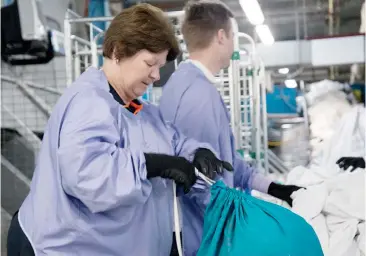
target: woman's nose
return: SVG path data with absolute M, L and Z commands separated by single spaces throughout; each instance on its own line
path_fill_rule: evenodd
M 160 80 L 160 69 L 154 69 L 151 73 L 150 75 L 154 82 Z

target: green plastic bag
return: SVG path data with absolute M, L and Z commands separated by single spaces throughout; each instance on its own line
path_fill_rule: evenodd
M 205 212 L 203 236 L 202 242 L 197 255 L 200 256 L 322 256 L 323 254 L 321 246 L 317 236 L 312 227 L 301 217 L 283 207 L 255 198 L 244 192 L 226 187 L 221 180 L 212 186 L 211 191 L 211 200 Z

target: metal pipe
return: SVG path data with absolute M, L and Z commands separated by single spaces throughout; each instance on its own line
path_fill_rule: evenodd
M 78 52 L 73 55 L 75 56 L 90 56 L 92 55 L 92 51 L 87 49 L 85 50 L 83 50 Z
M 5 220 L 7 224 L 8 223 L 11 223 L 12 218 L 12 214 L 11 216 L 7 211 L 7 210 L 4 209 L 2 205 L 1 207 L 1 215 L 2 221 Z M 7 161 L 6 158 L 1 155 L 1 163 L 4 163 L 5 166 L 8 165 L 6 161 Z M 8 163 L 11 165 L 11 164 L 9 161 Z M 5 160 L 5 161 L 3 160 L 4 158 Z M 9 167 L 8 169 L 10 169 Z
M 64 47 L 65 55 L 66 75 L 66 82 L 67 86 L 70 86 L 74 79 L 72 69 L 73 65 L 72 56 L 72 49 L 71 30 L 71 26 L 68 19 L 68 11 L 66 14 L 66 18 L 64 22 Z
M 280 170 L 276 168 L 270 163 L 269 164 L 269 173 L 276 173 L 281 175 L 282 174 L 283 174 Z
M 94 36 L 93 26 L 92 28 L 91 23 L 88 23 L 89 35 L 89 41 L 90 45 L 93 40 Z
M 51 93 L 57 95 L 62 95 L 62 92 L 56 89 L 50 88 L 43 85 L 41 85 L 28 81 L 24 81 L 24 84 L 32 88 L 40 90 Z M 6 80 L 7 82 L 16 83 L 15 79 L 9 78 L 11 77 L 3 76 L 2 75 L 2 79 Z
M 78 52 L 78 44 L 75 43 L 76 54 L 74 64 L 72 58 L 72 41 L 75 41 L 79 43 L 83 44 L 87 47 L 92 47 L 90 54 L 92 55 L 92 65 L 98 65 L 98 57 L 97 59 L 98 51 L 96 41 L 99 37 L 100 33 L 104 32 L 103 30 L 91 23 L 91 22 L 96 21 L 109 21 L 113 19 L 113 17 L 101 17 L 81 18 L 77 15 L 73 15 L 79 18 L 74 19 L 70 19 L 70 14 L 76 14 L 71 11 L 66 13 L 65 26 L 65 36 L 64 40 L 65 52 L 66 69 L 67 85 L 69 86 L 77 75 L 81 73 L 80 61 L 80 57 L 84 55 L 88 55 L 89 53 L 82 52 Z M 78 37 L 71 35 L 71 23 L 87 23 L 89 30 L 89 38 L 90 42 Z M 94 38 L 94 31 L 97 31 L 99 34 Z M 72 71 L 74 66 L 75 74 Z M 76 60 L 79 59 L 79 61 Z
M 281 170 L 287 170 L 289 168 L 284 167 L 280 159 L 276 156 L 278 158 L 273 158 L 273 157 L 270 152 L 269 155 L 269 162 L 271 165 L 275 167 L 282 172 L 286 172 Z
M 14 120 L 17 125 L 17 129 L 16 130 L 28 141 L 35 151 L 36 152 L 38 153 L 41 147 L 41 141 L 33 132 L 33 131 L 28 128 L 24 122 L 23 122 L 2 102 L 1 104 L 2 108 L 5 112 L 8 115 Z
M 340 7 L 341 9 L 340 4 L 340 0 L 336 0 L 336 17 L 335 32 L 338 35 L 340 32 Z
M 248 93 L 251 97 L 251 99 L 249 102 L 249 112 L 250 122 L 248 119 L 248 125 L 252 124 L 251 125 L 252 130 L 251 143 L 252 147 L 255 147 L 254 146 L 254 141 L 255 131 L 253 127 L 254 119 L 254 102 L 255 98 L 253 92 L 254 85 L 253 76 L 254 69 L 253 64 L 251 66 L 247 66 L 251 69 L 251 72 L 250 79 L 248 79 Z M 248 67 L 247 69 L 243 71 L 246 72 L 248 71 Z M 253 59 L 251 56 L 252 61 L 253 63 Z M 253 152 L 253 148 L 252 149 Z
M 329 35 L 333 35 L 334 19 L 334 4 L 333 0 L 328 0 L 328 31 Z
M 306 0 L 304 0 L 302 1 L 303 5 L 302 7 L 303 13 L 303 22 L 304 36 L 305 40 L 308 36 L 308 32 L 307 21 L 306 4 Z
M 254 103 L 255 107 L 255 119 L 254 123 L 255 139 L 255 147 L 256 159 L 257 167 L 260 168 L 261 158 L 261 119 L 260 112 L 261 114 L 260 97 L 260 88 L 258 76 L 255 73 L 253 76 L 253 81 L 255 93 L 253 98 L 255 99 Z M 254 73 L 258 72 L 257 67 L 257 65 L 254 65 Z
M 300 28 L 299 19 L 299 15 L 298 0 L 296 0 L 294 1 L 295 17 L 295 28 L 296 40 L 299 44 L 300 38 Z
M 74 35 L 71 35 L 71 40 L 75 41 L 82 44 L 86 44 L 85 45 L 90 47 L 90 42 L 82 38 L 78 37 Z
M 273 171 L 272 172 L 281 174 L 286 173 L 277 165 L 275 165 L 277 164 L 270 161 L 269 162 L 269 171 Z
M 26 81 L 25 84 L 32 88 L 40 90 L 51 93 L 56 95 L 60 95 L 61 97 L 62 93 L 63 92 L 61 92 L 56 89 L 46 87 L 42 85 L 38 85 L 34 83 Z
M 70 9 L 67 9 L 66 14 L 67 18 L 70 18 L 71 15 L 75 17 L 73 18 L 82 18 L 82 16 L 75 12 Z
M 100 32 L 102 33 L 97 34 L 94 38 L 91 44 L 92 60 L 92 66 L 97 68 L 99 67 L 98 54 L 98 46 L 97 42 L 101 36 L 102 37 L 104 34 L 104 32 Z
M 237 131 L 237 125 L 236 121 L 237 119 L 235 113 L 236 115 L 236 108 L 235 104 L 236 100 L 235 96 L 236 92 L 235 87 L 235 83 L 233 82 L 235 79 L 234 69 L 233 66 L 234 62 L 233 60 L 229 61 L 231 62 L 229 70 L 229 87 L 230 107 L 230 113 L 231 127 L 233 131 L 236 144 L 235 146 L 237 150 L 240 147 L 238 142 L 240 139 L 238 138 Z
M 268 117 L 267 114 L 266 95 L 266 83 L 265 75 L 264 64 L 262 60 L 260 60 L 261 67 L 262 73 L 262 82 L 260 83 L 261 89 L 262 110 L 261 117 L 262 115 L 263 138 L 263 142 L 264 162 L 264 166 L 265 174 L 267 175 L 269 170 L 268 153 L 268 140 L 267 121 Z
M 256 55 L 255 41 L 254 40 L 251 36 L 245 33 L 239 32 L 237 33 L 239 38 L 242 37 L 246 39 L 250 42 L 251 46 L 251 54 L 252 56 Z
M 284 165 L 282 160 L 276 155 L 274 154 L 272 150 L 268 150 L 268 155 L 270 163 L 271 162 L 279 169 L 281 169 L 285 171 L 288 171 L 288 168 Z
M 282 165 L 278 160 L 274 160 L 271 154 L 272 153 L 273 153 L 270 149 L 269 151 L 269 157 L 268 155 L 269 161 L 269 170 L 275 171 L 273 170 L 275 170 L 280 173 L 285 173 L 287 169 L 287 168 L 282 166 Z
M 42 113 L 44 113 L 47 118 L 50 117 L 50 116 L 52 112 L 52 108 L 44 101 L 24 84 L 24 82 L 5 76 L 2 76 L 1 79 L 2 81 L 6 81 L 11 83 L 16 84 L 23 93 L 26 96 L 35 104 Z
M 292 79 L 296 77 L 301 74 L 304 70 L 304 67 L 302 67 L 298 69 L 292 73 L 287 75 L 287 79 Z
M 244 109 L 242 115 L 244 115 L 243 121 L 241 127 L 241 134 L 242 138 L 244 137 L 243 141 L 242 142 L 242 147 L 244 151 L 245 149 L 244 154 L 248 155 L 251 150 L 250 141 L 251 143 L 252 131 L 252 126 L 251 128 L 249 123 L 250 113 L 250 103 L 252 100 L 252 96 L 248 87 L 251 86 L 250 80 L 251 82 L 252 77 L 248 75 L 246 71 L 247 67 L 251 65 L 250 61 L 249 61 L 244 64 L 241 60 L 239 64 L 243 74 L 243 78 L 242 85 L 243 83 L 243 88 L 241 88 L 243 92 L 243 95 L 239 98 L 240 102 L 244 102 L 244 106 L 240 106 Z
M 235 140 L 235 148 L 240 149 L 241 144 L 240 131 L 240 127 L 238 121 L 240 118 L 240 114 L 237 107 L 238 101 L 238 91 L 239 93 L 238 86 L 239 82 L 238 73 L 238 64 L 239 60 L 231 59 L 230 63 L 230 67 L 228 69 L 229 84 L 230 110 L 230 114 L 231 128 L 232 128 Z M 231 19 L 232 26 L 234 35 L 234 52 L 239 50 L 239 41 L 237 31 L 238 33 L 238 25 L 235 20 L 236 19 Z
M 89 55 L 83 55 L 82 57 L 84 61 L 84 70 L 86 70 L 89 65 Z
M 76 77 L 80 76 L 81 72 L 81 62 L 80 60 L 81 56 L 74 56 L 74 65 L 75 69 L 74 67 L 75 75 L 74 73 L 75 77 Z M 79 51 L 79 47 L 78 42 L 74 41 L 74 46 L 75 52 L 78 52 Z
M 19 170 L 15 167 L 14 167 L 12 163 L 10 163 L 2 154 L 1 156 L 1 164 L 7 167 L 6 169 L 7 169 L 15 176 L 21 181 L 22 181 L 25 186 L 29 189 L 31 184 L 31 181 Z M 2 219 L 3 217 L 3 210 L 2 212 Z M 11 220 L 11 217 L 10 218 Z
M 87 23 L 87 24 L 92 32 L 93 34 L 93 30 L 97 30 L 95 31 L 100 33 L 105 31 L 103 31 L 103 30 L 96 26 L 92 23 Z M 104 21 L 107 22 L 109 21 Z
M 251 46 L 251 50 L 248 55 L 250 60 L 254 65 L 251 67 L 252 71 L 252 74 L 247 81 L 248 85 L 248 92 L 250 97 L 249 106 L 249 110 L 250 122 L 251 122 L 253 131 L 252 136 L 254 136 L 252 139 L 252 150 L 255 149 L 256 151 L 256 161 L 258 168 L 260 164 L 260 144 L 261 146 L 260 139 L 260 118 L 259 114 L 258 109 L 260 110 L 260 94 L 257 90 L 256 85 L 257 87 L 256 80 L 256 58 L 255 60 L 256 52 L 255 41 L 251 36 L 245 33 L 238 32 L 238 38 L 245 38 L 250 42 Z M 253 97 L 253 87 L 256 93 Z M 244 125 L 249 125 L 249 120 L 244 120 L 248 122 L 248 123 Z M 247 114 L 245 110 L 243 115 Z M 257 109 L 254 111 L 253 106 Z M 246 68 L 243 72 L 247 72 Z
M 332 36 L 334 33 L 334 29 L 333 31 L 334 25 L 334 4 L 333 0 L 328 0 L 328 31 L 330 36 Z M 334 80 L 335 75 L 334 70 L 334 66 L 331 66 L 330 69 L 330 79 Z
M 294 1 L 295 15 L 295 27 L 296 37 L 298 56 L 298 63 L 301 63 L 302 61 L 302 49 L 300 39 L 300 24 L 299 15 L 298 0 L 296 0 Z
M 82 18 L 76 18 L 69 19 L 69 23 L 89 23 L 98 21 L 107 22 L 112 21 L 114 17 L 84 17 Z
M 335 17 L 335 34 L 338 35 L 340 34 L 340 0 L 336 0 Z M 339 74 L 339 69 L 337 65 L 335 68 L 335 76 L 336 78 Z

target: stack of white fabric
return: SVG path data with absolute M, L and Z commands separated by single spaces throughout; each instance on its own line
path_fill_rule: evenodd
M 325 80 L 320 81 L 312 83 L 308 85 L 309 91 L 305 96 L 307 104 L 311 106 L 318 102 L 322 101 L 321 97 L 328 95 L 330 93 L 334 92 L 339 91 L 348 87 L 348 85 L 335 81 L 325 79 Z
M 353 173 L 346 173 L 340 174 L 332 178 L 326 178 L 321 174 L 322 170 L 308 170 L 303 167 L 297 167 L 290 173 L 288 181 L 308 188 L 295 192 L 292 196 L 294 200 L 293 203 L 292 211 L 298 214 L 311 224 L 317 234 L 323 249 L 324 255 L 329 256 L 354 256 L 365 255 L 365 197 L 364 199 L 365 174 L 364 170 L 359 170 Z
M 311 155 L 310 159 L 311 164 L 319 165 L 319 160 L 322 156 L 321 155 L 324 150 L 324 146 L 333 136 L 344 114 L 349 112 L 352 108 L 351 104 L 348 102 L 346 94 L 340 90 L 348 86 L 338 82 L 328 80 L 324 80 L 309 85 L 310 87 L 310 92 L 305 95 L 308 106 L 308 114 L 310 125 L 310 131 L 311 141 L 310 139 Z
M 365 157 L 365 110 L 363 106 L 356 106 L 343 117 L 331 139 L 325 143 L 317 165 L 314 164 L 308 168 L 302 167 L 296 167 L 289 173 L 286 183 L 293 184 L 308 188 L 299 190 L 292 195 L 294 200 L 292 210 L 308 221 L 313 227 L 319 238 L 326 256 L 352 256 L 365 255 L 365 170 L 359 169 L 352 173 L 346 172 L 342 170 L 336 165 L 336 161 L 341 157 L 346 156 Z
M 328 130 L 324 130 L 324 128 L 330 128 L 331 132 L 334 132 L 334 124 L 338 123 L 339 121 L 345 113 L 349 112 L 352 107 L 347 101 L 346 94 L 340 91 L 335 91 L 321 97 L 318 102 L 317 102 L 310 107 L 308 111 L 309 120 L 311 124 L 310 128 L 313 137 L 316 137 L 322 139 L 326 139 L 330 138 L 332 134 Z

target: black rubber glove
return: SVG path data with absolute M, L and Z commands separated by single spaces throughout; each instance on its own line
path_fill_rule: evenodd
M 291 194 L 296 191 L 302 188 L 294 185 L 283 185 L 272 182 L 269 187 L 268 192 L 268 194 L 284 201 L 286 201 L 292 208 L 292 201 Z
M 195 153 L 193 164 L 198 170 L 206 176 L 211 179 L 215 178 L 216 174 L 222 174 L 224 170 L 225 169 L 229 171 L 233 171 L 233 168 L 231 164 L 227 162 L 219 160 L 214 154 L 213 152 L 208 149 L 203 148 L 199 148 Z
M 354 167 L 351 169 L 351 172 L 358 168 L 365 168 L 365 162 L 364 158 L 360 157 L 342 157 L 335 163 L 339 165 L 339 167 L 345 170 L 347 170 L 350 166 Z
M 182 186 L 184 189 L 184 193 L 188 193 L 193 185 L 194 185 L 197 179 L 194 165 L 184 158 L 182 157 L 172 156 L 163 154 L 145 153 L 146 166 L 148 178 L 159 177 L 174 180 L 178 186 Z

